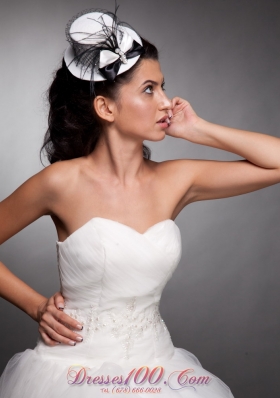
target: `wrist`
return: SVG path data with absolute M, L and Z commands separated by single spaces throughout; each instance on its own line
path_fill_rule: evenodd
M 197 117 L 193 120 L 192 120 L 190 124 L 185 126 L 183 130 L 182 138 L 194 143 L 200 144 L 202 139 L 203 139 L 204 133 L 207 129 L 206 125 L 207 123 L 205 120 L 199 117 Z
M 191 142 L 202 145 L 206 145 L 211 146 L 211 144 L 213 140 L 211 137 L 211 126 L 213 126 L 213 124 L 199 117 L 198 117 L 194 124 L 193 125 L 193 131 L 191 139 Z
M 40 318 L 40 312 L 43 307 L 47 301 L 48 299 L 45 297 L 41 295 L 39 295 L 33 303 L 27 308 L 26 312 L 34 321 L 39 322 Z

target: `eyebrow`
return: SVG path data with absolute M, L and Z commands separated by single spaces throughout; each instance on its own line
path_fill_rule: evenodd
M 158 87 L 159 83 L 153 80 L 149 80 L 151 79 L 147 80 L 143 83 L 142 84 L 141 86 L 146 85 L 144 84 L 150 83 L 154 84 L 156 87 L 157 85 Z M 164 77 L 161 84 L 164 84 L 165 82 Z

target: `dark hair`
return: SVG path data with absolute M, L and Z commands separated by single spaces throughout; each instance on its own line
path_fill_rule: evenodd
M 77 78 L 70 73 L 63 58 L 61 67 L 55 72 L 54 79 L 47 92 L 48 100 L 50 106 L 48 120 L 48 127 L 40 153 L 45 150 L 49 161 L 51 164 L 61 160 L 67 160 L 87 155 L 93 151 L 96 144 L 102 131 L 101 121 L 94 111 L 93 102 L 94 97 L 90 95 L 90 82 L 83 80 Z M 149 59 L 158 60 L 158 52 L 155 46 L 146 40 L 142 38 L 144 51 L 140 58 L 132 68 L 116 77 L 115 81 L 111 82 L 107 80 L 99 82 L 95 82 L 94 89 L 96 95 L 102 95 L 117 100 L 120 87 L 131 80 L 142 59 Z M 147 146 L 143 144 L 143 158 L 150 159 L 151 151 Z

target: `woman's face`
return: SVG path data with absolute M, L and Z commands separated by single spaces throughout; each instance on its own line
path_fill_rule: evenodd
M 155 60 L 142 60 L 140 65 L 136 70 L 131 81 L 125 84 L 120 88 L 118 104 L 115 110 L 115 114 L 114 123 L 119 132 L 131 136 L 138 137 L 142 140 L 156 141 L 161 140 L 165 137 L 165 130 L 169 128 L 167 122 L 159 122 L 160 119 L 167 117 L 171 108 L 171 102 L 167 97 L 164 91 L 164 79 L 161 71 L 159 62 Z

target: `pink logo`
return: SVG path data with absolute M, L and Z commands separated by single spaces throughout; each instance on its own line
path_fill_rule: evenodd
M 180 390 L 184 388 L 190 388 L 194 390 L 199 386 L 204 386 L 209 384 L 211 380 L 210 376 L 194 375 L 194 369 L 190 368 L 182 370 L 176 370 L 168 375 L 164 375 L 164 368 L 161 366 L 157 366 L 151 370 L 146 366 L 132 369 L 126 376 L 122 375 L 90 375 L 90 368 L 80 365 L 73 365 L 68 368 L 67 379 L 69 385 L 79 385 L 84 384 L 102 387 L 101 389 L 104 393 L 108 392 L 117 393 L 159 393 L 167 387 L 173 390 Z M 111 389 L 108 388 L 109 385 Z

